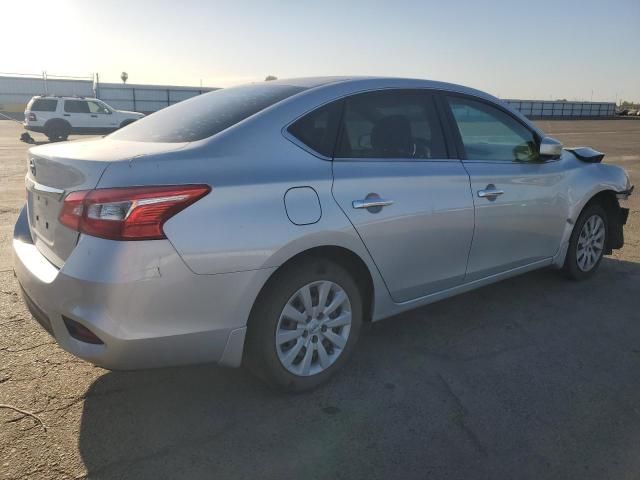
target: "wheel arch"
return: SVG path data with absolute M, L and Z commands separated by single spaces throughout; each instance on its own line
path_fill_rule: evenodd
M 259 304 L 261 299 L 268 293 L 270 287 L 277 282 L 279 275 L 285 270 L 296 264 L 309 259 L 327 259 L 340 265 L 352 274 L 363 298 L 363 317 L 365 322 L 371 322 L 373 315 L 375 296 L 375 290 L 374 279 L 370 268 L 364 260 L 357 253 L 350 249 L 343 246 L 335 245 L 323 245 L 308 248 L 293 255 L 280 265 L 269 277 L 260 290 L 255 300 L 248 319 L 253 317 L 254 308 Z
M 617 192 L 610 189 L 604 189 L 591 196 L 587 202 L 582 207 L 578 216 L 587 208 L 591 205 L 598 204 L 602 206 L 607 214 L 607 243 L 605 247 L 605 254 L 611 254 L 614 248 L 620 248 L 622 229 L 622 224 L 620 221 L 620 205 L 617 198 Z
M 120 123 L 118 129 L 122 128 L 135 122 L 137 120 L 133 119 L 126 119 L 121 122 Z
M 602 205 L 606 212 L 609 220 L 607 240 L 607 245 L 605 249 L 605 254 L 610 254 L 613 248 L 620 248 L 619 244 L 622 242 L 622 223 L 615 220 L 620 219 L 619 212 L 621 211 L 617 197 L 617 191 L 609 186 L 601 186 L 601 187 L 587 194 L 580 203 L 576 205 L 571 216 L 567 220 L 567 228 L 562 239 L 561 246 L 552 264 L 557 268 L 562 268 L 566 258 L 570 239 L 578 219 L 584 210 L 594 203 L 598 203 Z

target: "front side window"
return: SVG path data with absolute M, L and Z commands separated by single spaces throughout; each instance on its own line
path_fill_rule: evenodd
M 288 128 L 289 133 L 313 150 L 327 157 L 332 157 L 337 135 L 342 106 L 342 102 L 338 101 L 319 108 L 299 119 Z
M 394 90 L 361 94 L 346 98 L 339 144 L 335 155 L 339 158 L 443 159 L 447 157 L 441 130 L 431 96 L 421 92 Z
M 88 102 L 83 100 L 65 100 L 64 108 L 65 112 L 70 113 L 90 113 L 89 109 Z
M 55 112 L 57 108 L 57 99 L 36 99 L 33 103 L 30 109 L 31 111 L 48 112 Z
M 123 129 L 117 131 L 108 137 L 112 139 L 147 142 L 166 142 L 173 143 L 197 141 L 214 135 L 230 127 L 272 105 L 304 90 L 305 88 L 282 84 L 274 85 L 267 81 L 266 84 L 257 84 L 221 89 L 188 99 L 163 109 L 139 120 Z
M 456 122 L 465 151 L 467 159 L 472 160 L 519 162 L 526 162 L 537 161 L 539 157 L 537 142 L 533 133 L 519 122 L 506 113 L 483 102 L 460 97 L 446 97 Z
M 106 114 L 110 113 L 109 109 L 103 104 L 99 102 L 93 101 L 88 101 L 88 106 L 90 113 L 95 114 Z

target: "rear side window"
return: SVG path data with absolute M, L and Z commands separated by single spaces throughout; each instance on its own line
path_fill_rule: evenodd
M 327 157 L 332 157 L 337 135 L 342 107 L 342 102 L 333 102 L 333 103 L 323 106 L 299 119 L 288 128 L 289 133 L 313 150 Z
M 305 88 L 286 85 L 272 85 L 266 84 L 249 85 L 218 90 L 189 99 L 163 109 L 128 126 L 110 135 L 111 139 L 149 142 L 190 142 L 204 139 L 222 131 L 272 105 L 286 98 L 301 92 Z
M 30 111 L 48 112 L 55 112 L 57 108 L 58 99 L 36 99 L 31 106 Z
M 339 144 L 335 157 L 344 158 L 439 159 L 448 158 L 437 114 L 430 94 L 421 92 L 392 90 L 355 95 L 346 99 Z
M 64 111 L 68 113 L 89 113 L 89 109 L 87 101 L 77 100 L 65 100 Z

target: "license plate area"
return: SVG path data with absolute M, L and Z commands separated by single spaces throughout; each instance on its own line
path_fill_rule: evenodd
M 32 230 L 44 241 L 49 245 L 53 244 L 55 237 L 55 232 L 58 222 L 57 218 L 60 210 L 60 195 L 37 191 L 32 188 L 28 190 L 29 219 Z

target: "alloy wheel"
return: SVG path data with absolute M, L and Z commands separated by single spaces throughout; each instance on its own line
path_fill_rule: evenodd
M 603 219 L 599 215 L 595 214 L 587 219 L 583 225 L 582 229 L 578 238 L 576 254 L 576 259 L 578 267 L 584 272 L 592 270 L 602 256 L 604 250 L 605 234 L 605 224 Z
M 282 311 L 276 328 L 275 341 L 278 358 L 285 369 L 298 376 L 310 376 L 323 372 L 333 364 L 342 353 L 348 341 L 352 320 L 350 300 L 344 289 L 334 282 L 323 280 L 310 283 L 299 289 L 288 301 Z

